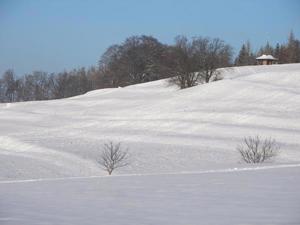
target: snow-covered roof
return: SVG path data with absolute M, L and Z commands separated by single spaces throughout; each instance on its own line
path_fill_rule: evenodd
M 279 60 L 271 55 L 267 55 L 263 54 L 262 56 L 255 58 L 258 60 Z

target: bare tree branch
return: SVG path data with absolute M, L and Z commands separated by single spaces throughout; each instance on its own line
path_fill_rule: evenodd
M 129 159 L 128 149 L 123 150 L 121 147 L 121 143 L 113 143 L 111 140 L 103 145 L 103 149 L 101 153 L 100 158 L 98 162 L 103 169 L 107 171 L 110 176 L 115 169 L 127 166 L 130 164 Z
M 241 155 L 242 159 L 247 163 L 261 163 L 268 159 L 269 159 L 277 155 L 280 148 L 279 144 L 273 139 L 270 138 L 262 140 L 259 136 L 252 137 L 248 136 L 250 137 L 244 138 L 243 143 L 237 146 L 237 150 Z

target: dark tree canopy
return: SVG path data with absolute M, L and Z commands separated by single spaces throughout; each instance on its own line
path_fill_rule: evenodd
M 163 58 L 166 47 L 162 44 L 156 39 L 150 36 L 133 36 L 126 39 L 125 42 L 120 45 L 114 45 L 108 48 L 101 58 L 99 64 L 100 69 L 104 71 L 105 74 L 111 78 L 112 84 L 114 87 L 146 82 L 155 80 L 160 79 L 166 77 L 165 73 L 165 67 L 163 64 Z

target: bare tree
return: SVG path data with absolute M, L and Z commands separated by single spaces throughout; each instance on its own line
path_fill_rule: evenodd
M 173 49 L 173 65 L 170 66 L 173 68 L 173 76 L 170 80 L 170 83 L 173 84 L 178 85 L 181 89 L 191 87 L 196 85 L 199 83 L 207 83 L 213 81 L 218 80 L 218 73 L 217 69 L 221 67 L 226 67 L 231 65 L 232 52 L 232 48 L 223 41 L 217 38 L 213 39 L 200 37 L 193 38 L 191 42 L 184 36 L 178 36 L 175 40 L 175 46 L 171 49 Z
M 4 95 L 2 98 L 4 99 L 1 101 L 6 102 L 12 102 L 16 101 L 17 97 L 17 88 L 18 82 L 16 81 L 16 77 L 13 70 L 7 70 L 4 74 L 2 78 L 2 86 Z
M 232 53 L 232 47 L 224 42 L 224 41 L 218 38 L 212 39 L 199 37 L 194 39 L 192 43 L 195 54 L 197 66 L 197 70 L 199 78 L 198 78 L 200 83 L 208 83 L 212 81 L 218 80 L 219 73 L 216 69 L 223 67 L 227 67 L 231 65 Z
M 115 143 L 111 141 L 103 145 L 103 149 L 99 160 L 98 161 L 102 168 L 107 171 L 110 176 L 114 170 L 118 168 L 124 167 L 129 165 L 129 158 L 128 149 L 122 149 L 121 144 L 120 142 L 116 143 Z
M 249 136 L 249 137 L 244 138 L 243 143 L 237 146 L 237 150 L 241 155 L 242 159 L 247 163 L 261 163 L 268 159 L 269 159 L 277 155 L 280 148 L 279 144 L 275 141 L 276 140 L 271 138 L 263 139 L 263 140 L 258 136 L 253 137 Z
M 197 65 L 197 61 L 193 50 L 193 46 L 191 42 L 184 36 L 177 36 L 175 39 L 175 46 L 170 47 L 171 57 L 171 62 L 170 67 L 173 68 L 173 76 L 169 80 L 170 84 L 174 84 L 178 86 L 182 89 L 194 86 L 198 84 L 198 79 L 199 77 Z

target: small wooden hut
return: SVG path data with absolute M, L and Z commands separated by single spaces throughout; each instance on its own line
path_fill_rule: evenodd
M 259 65 L 268 65 L 277 64 L 278 61 L 279 60 L 271 55 L 267 55 L 263 54 L 262 56 L 256 58 L 258 66 Z

